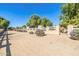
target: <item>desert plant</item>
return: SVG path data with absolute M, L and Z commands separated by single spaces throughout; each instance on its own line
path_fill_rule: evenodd
M 37 29 L 39 30 L 36 30 L 35 34 L 38 36 L 45 36 L 45 32 L 43 30 Z
M 71 37 L 69 38 L 76 40 L 78 40 L 79 38 L 79 29 L 73 29 L 75 30 L 71 31 L 70 35 Z
M 29 34 L 34 34 L 34 32 L 30 31 Z

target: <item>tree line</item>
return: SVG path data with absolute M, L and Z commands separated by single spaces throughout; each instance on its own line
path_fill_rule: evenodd
M 38 27 L 38 25 L 42 25 L 43 27 L 52 26 L 53 24 L 49 19 L 45 17 L 43 18 L 39 17 L 41 16 L 36 15 L 32 15 L 27 23 L 27 26 L 31 26 Z

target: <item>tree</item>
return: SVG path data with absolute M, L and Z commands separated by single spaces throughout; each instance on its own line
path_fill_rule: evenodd
M 40 25 L 41 23 L 41 19 L 38 19 L 37 21 L 37 25 Z
M 32 15 L 28 23 L 27 24 L 27 25 L 32 26 L 33 26 L 37 27 L 40 23 L 40 21 L 41 21 L 39 16 L 37 15 Z
M 52 26 L 53 25 L 51 21 L 49 20 L 47 20 L 47 22 L 46 26 Z
M 26 25 L 29 26 L 30 26 L 30 23 L 28 21 Z
M 52 26 L 52 22 L 48 19 L 46 17 L 42 18 L 37 15 L 32 15 L 30 19 L 27 24 L 27 26 L 31 26 L 38 27 L 38 25 L 42 25 L 44 27 L 48 26 Z
M 22 28 L 26 28 L 26 25 L 23 25 Z
M 7 28 L 9 26 L 10 22 L 7 20 L 2 20 L 1 25 L 5 28 Z
M 74 25 L 78 25 L 79 23 L 79 4 L 77 3 L 70 3 L 66 4 L 63 4 L 61 8 L 62 12 L 61 10 L 62 14 L 60 17 L 60 24 L 67 27 L 67 25 L 71 24 Z
M 0 24 L 1 26 L 1 22 L 6 19 L 4 19 L 4 18 L 0 16 Z
M 5 27 L 3 28 L 7 28 L 9 26 L 10 22 L 2 17 L 0 17 L 0 26 Z
M 47 19 L 44 17 L 41 22 L 41 25 L 44 27 L 46 27 Z
M 8 30 L 14 30 L 16 28 L 12 27 L 8 27 Z
M 44 27 L 48 26 L 52 26 L 52 22 L 48 19 L 45 17 L 44 17 L 41 22 L 41 25 Z

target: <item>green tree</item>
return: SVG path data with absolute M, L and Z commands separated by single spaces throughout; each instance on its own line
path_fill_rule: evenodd
M 46 17 L 42 18 L 37 15 L 32 15 L 30 19 L 27 24 L 27 26 L 33 26 L 38 27 L 38 25 L 41 25 L 45 27 L 48 26 L 52 26 L 52 22 L 48 19 Z
M 23 25 L 22 28 L 26 28 L 26 25 Z
M 52 22 L 48 19 L 45 17 L 44 17 L 41 22 L 41 25 L 45 27 L 48 26 L 52 26 Z
M 66 4 L 63 4 L 61 8 L 62 15 L 60 17 L 60 24 L 67 27 L 67 25 L 71 24 L 76 25 L 78 25 L 79 23 L 79 4 L 77 3 L 70 3 Z
M 0 24 L 1 26 L 1 22 L 6 19 L 4 19 L 4 18 L 0 16 Z
M 41 20 L 40 21 L 40 17 L 37 15 L 32 15 L 28 23 L 26 24 L 30 26 L 35 26 L 35 27 L 39 25 Z
M 0 26 L 5 27 L 3 28 L 7 28 L 9 26 L 10 22 L 2 17 L 0 17 Z
M 30 26 L 30 23 L 28 22 L 25 24 L 28 26 Z
M 49 20 L 47 20 L 46 26 L 52 26 L 53 25 L 51 21 Z
M 44 17 L 41 21 L 41 25 L 44 27 L 46 27 L 47 19 Z
M 1 25 L 5 28 L 7 28 L 9 26 L 10 22 L 7 20 L 2 20 Z
M 41 23 L 41 19 L 38 19 L 37 21 L 37 25 L 40 25 Z

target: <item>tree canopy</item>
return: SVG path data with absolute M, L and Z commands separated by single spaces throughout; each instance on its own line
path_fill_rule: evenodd
M 62 25 L 66 27 L 68 27 L 66 26 L 70 24 L 75 25 L 79 25 L 79 4 L 77 3 L 66 3 L 68 4 L 63 4 L 61 8 L 62 15 L 60 17 L 60 25 Z
M 22 28 L 26 28 L 26 25 L 23 25 Z
M 41 25 L 45 27 L 48 26 L 52 26 L 52 22 L 48 19 L 45 17 L 41 20 Z
M 35 26 L 35 27 L 39 25 L 41 21 L 39 16 L 37 15 L 32 15 L 29 20 L 27 24 L 29 26 Z
M 48 26 L 52 26 L 52 22 L 48 19 L 46 17 L 42 18 L 40 16 L 36 15 L 32 15 L 29 20 L 27 24 L 27 26 L 33 26 L 38 27 L 36 26 L 41 25 L 45 27 Z
M 6 28 L 9 26 L 10 22 L 2 17 L 0 17 L 0 25 L 1 27 Z

